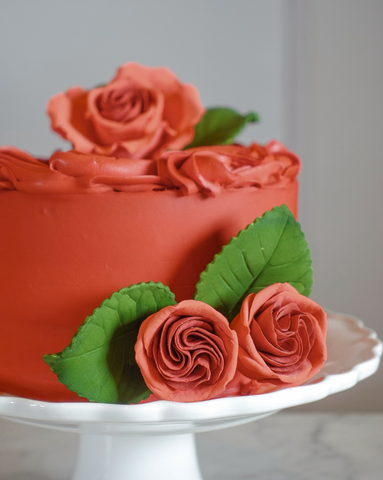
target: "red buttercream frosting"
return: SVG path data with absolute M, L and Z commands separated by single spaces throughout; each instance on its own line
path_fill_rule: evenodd
M 161 282 L 175 292 L 177 302 L 192 298 L 201 272 L 228 241 L 256 218 L 275 206 L 285 204 L 297 216 L 297 181 L 291 177 L 289 181 L 283 176 L 281 183 L 268 184 L 260 188 L 256 183 L 240 187 L 220 187 L 220 194 L 212 198 L 206 186 L 186 196 L 187 190 L 159 172 L 158 162 L 151 160 L 118 159 L 72 152 L 57 152 L 47 161 L 39 160 L 13 147 L 0 148 L 0 249 L 2 256 L 0 275 L 0 302 L 3 320 L 0 324 L 0 390 L 20 396 L 51 401 L 79 401 L 79 397 L 61 384 L 42 359 L 43 354 L 62 351 L 88 315 L 114 292 L 135 283 L 152 281 Z
M 133 63 L 127 63 L 119 68 L 114 78 L 104 86 L 88 90 L 78 87 L 73 87 L 64 93 L 60 93 L 51 98 L 47 107 L 53 129 L 63 137 L 73 143 L 74 149 L 81 152 L 130 158 L 157 158 L 166 148 L 177 149 L 185 147 L 194 138 L 194 127 L 201 119 L 205 110 L 200 100 L 198 91 L 192 84 L 182 84 L 170 69 L 147 67 Z
M 265 393 L 280 388 L 299 385 L 311 378 L 322 368 L 327 356 L 326 344 L 327 316 L 321 307 L 309 298 L 298 293 L 296 289 L 288 283 L 270 285 L 256 294 L 252 293 L 244 300 L 240 312 L 231 323 L 230 327 L 237 332 L 239 342 L 238 369 L 239 374 L 228 388 L 227 394 L 246 394 Z
M 158 171 L 160 176 L 165 178 L 180 189 L 185 194 L 192 194 L 200 191 L 211 196 L 221 193 L 223 189 L 235 189 L 250 186 L 261 188 L 273 185 L 282 186 L 292 181 L 299 172 L 300 162 L 297 156 L 287 150 L 279 141 L 271 141 L 264 146 L 254 143 L 249 147 L 237 145 L 200 147 L 183 151 L 170 151 L 162 155 L 159 161 Z
M 52 194 L 101 193 L 116 191 L 138 191 L 159 190 L 173 187 L 168 181 L 159 177 L 157 173 L 157 165 L 154 160 L 138 159 L 118 159 L 110 157 L 79 153 L 74 151 L 66 152 L 55 152 L 50 158 L 48 162 L 38 160 L 23 152 L 13 147 L 0 147 L 0 189 L 14 189 L 29 193 Z
M 135 347 L 136 359 L 147 386 L 157 397 L 164 400 L 188 402 L 199 401 L 210 399 L 220 394 L 224 391 L 227 384 L 233 377 L 236 371 L 238 348 L 237 335 L 230 329 L 227 319 L 212 307 L 202 302 L 191 300 L 186 300 L 176 305 L 163 308 L 158 312 L 148 317 L 141 325 Z
M 225 190 L 231 190 L 246 187 L 266 188 L 272 186 L 282 187 L 295 179 L 299 170 L 299 159 L 279 142 L 273 140 L 264 147 L 254 143 L 249 148 L 239 145 L 202 147 L 181 151 L 171 151 L 163 154 L 159 160 L 115 158 L 91 154 L 83 154 L 75 151 L 54 153 L 47 162 L 39 160 L 13 147 L 0 147 L 0 189 L 14 189 L 30 193 L 58 194 L 79 193 L 101 193 L 113 191 L 141 191 L 177 188 L 185 195 L 201 192 L 206 195 L 215 196 Z

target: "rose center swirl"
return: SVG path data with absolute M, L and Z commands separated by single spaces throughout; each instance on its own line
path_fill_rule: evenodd
M 254 344 L 262 358 L 272 371 L 279 374 L 287 373 L 292 369 L 297 370 L 305 363 L 312 347 L 314 331 L 313 324 L 313 320 L 310 315 L 301 313 L 298 309 L 294 308 L 290 305 L 289 308 L 282 308 L 276 312 L 268 309 L 252 322 L 250 328 L 252 337 Z
M 223 341 L 216 333 L 212 324 L 204 318 L 195 316 L 186 317 L 180 316 L 173 316 L 168 319 L 163 326 L 158 342 L 153 351 L 155 360 L 158 370 L 165 379 L 179 388 L 181 383 L 185 386 L 195 386 L 203 382 L 215 382 L 223 371 L 227 352 Z
M 96 104 L 101 116 L 107 119 L 118 122 L 125 123 L 130 121 L 148 110 L 152 101 L 152 100 L 149 90 L 142 90 L 126 87 L 115 88 L 105 89 L 97 99 Z

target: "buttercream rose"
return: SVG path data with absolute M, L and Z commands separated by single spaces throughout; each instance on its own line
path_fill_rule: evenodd
M 73 143 L 74 149 L 80 152 L 128 158 L 156 158 L 167 148 L 180 149 L 187 145 L 194 138 L 194 127 L 205 113 L 197 90 L 193 85 L 180 83 L 177 77 L 167 68 L 151 68 L 132 63 L 127 63 L 119 68 L 115 77 L 107 85 L 87 91 L 80 87 L 73 87 L 64 93 L 60 93 L 49 100 L 47 108 L 53 130 Z
M 254 143 L 249 147 L 236 145 L 199 147 L 182 151 L 173 151 L 165 152 L 158 161 L 158 171 L 160 176 L 167 179 L 180 189 L 184 195 L 200 192 L 210 196 L 218 195 L 224 189 L 234 189 L 251 186 L 261 188 L 273 185 L 283 186 L 294 179 L 298 175 L 300 163 L 298 157 L 283 146 L 280 142 L 272 141 L 264 146 Z
M 175 401 L 189 402 L 206 400 L 221 394 L 229 381 L 233 378 L 236 370 L 238 346 L 236 333 L 230 329 L 227 319 L 212 307 L 202 302 L 191 300 L 186 300 L 178 304 L 164 308 L 158 312 L 148 317 L 141 325 L 135 347 L 136 361 L 147 385 L 150 390 L 161 399 Z
M 327 321 L 326 314 L 320 306 L 308 298 L 299 294 L 297 290 L 288 283 L 271 285 L 258 293 L 247 296 L 242 305 L 240 312 L 231 323 L 230 327 L 237 333 L 239 345 L 238 362 L 238 370 L 240 374 L 239 382 L 244 393 L 263 393 L 283 387 L 299 385 L 314 376 L 322 367 L 326 359 L 326 340 Z M 248 384 L 241 375 L 251 380 Z

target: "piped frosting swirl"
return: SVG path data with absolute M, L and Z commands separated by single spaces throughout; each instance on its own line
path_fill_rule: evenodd
M 26 193 L 51 194 L 77 194 L 134 191 L 138 192 L 173 189 L 178 189 L 183 196 L 201 192 L 208 196 L 217 196 L 224 190 L 233 190 L 246 187 L 266 188 L 271 187 L 281 187 L 294 180 L 299 171 L 300 162 L 297 156 L 285 148 L 280 142 L 271 141 L 264 146 L 254 143 L 248 147 L 237 145 L 201 147 L 186 150 L 165 152 L 159 160 L 118 158 L 89 154 L 85 154 L 72 151 L 65 152 L 57 151 L 47 160 L 40 160 L 14 147 L 0 147 L 0 190 L 18 190 Z

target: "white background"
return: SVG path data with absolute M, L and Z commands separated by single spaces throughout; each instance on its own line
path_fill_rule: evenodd
M 119 65 L 131 60 L 151 66 L 167 65 L 184 81 L 196 85 L 206 106 L 227 105 L 244 112 L 254 110 L 260 113 L 263 122 L 248 128 L 242 141 L 280 139 L 301 156 L 302 164 L 299 217 L 312 251 L 315 283 L 312 298 L 328 308 L 357 315 L 383 336 L 383 215 L 383 2 L 376 0 L 163 0 L 89 0 L 58 2 L 47 0 L 1 0 L 0 5 L 0 144 L 13 144 L 38 156 L 48 156 L 55 148 L 70 148 L 50 131 L 44 107 L 51 96 L 76 84 L 89 88 L 109 80 Z M 383 410 L 383 368 L 376 375 L 351 390 L 303 408 L 322 410 Z

